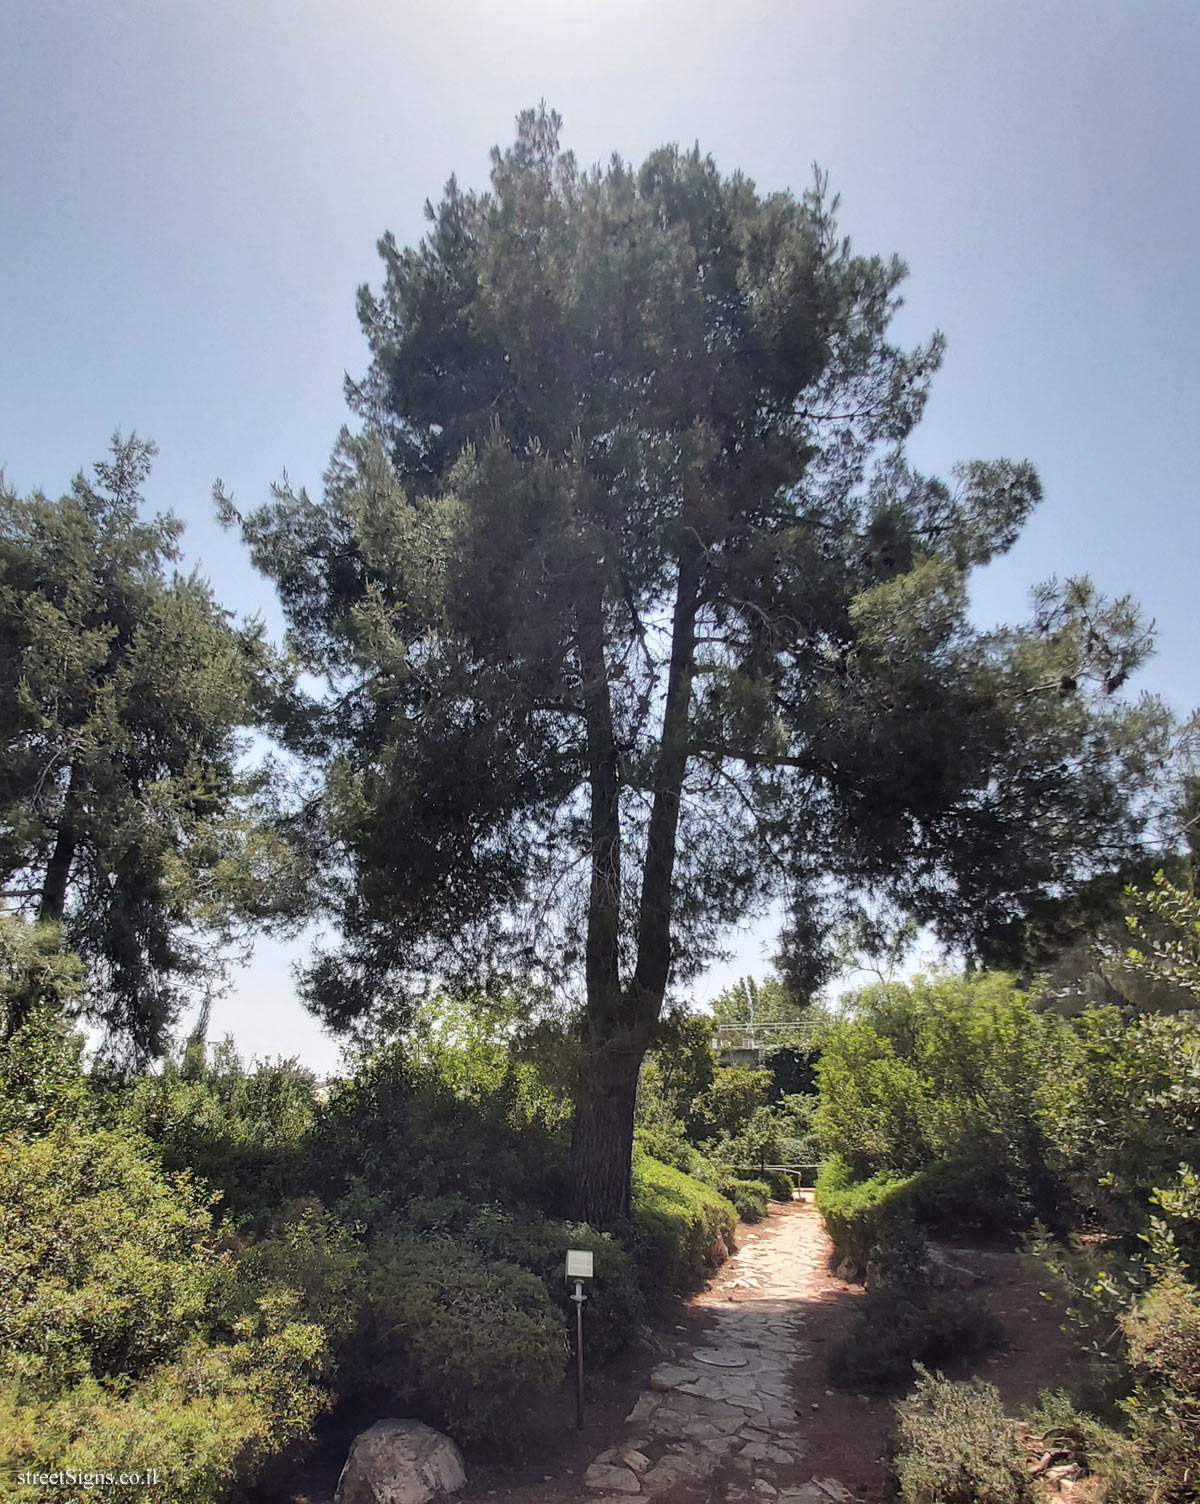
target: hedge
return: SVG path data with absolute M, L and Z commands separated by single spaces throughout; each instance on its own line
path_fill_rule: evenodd
M 852 1170 L 840 1156 L 832 1155 L 825 1162 L 816 1182 L 814 1198 L 838 1255 L 865 1268 L 882 1227 L 887 1220 L 902 1213 L 911 1213 L 916 1175 L 900 1176 L 883 1172 L 864 1180 L 855 1180 Z
M 645 1154 L 635 1153 L 633 1168 L 633 1199 L 634 1247 L 648 1307 L 661 1310 L 667 1294 L 690 1295 L 702 1288 L 713 1265 L 710 1253 L 714 1241 L 719 1234 L 732 1252 L 737 1213 L 733 1204 L 714 1189 L 670 1166 L 664 1165 Z

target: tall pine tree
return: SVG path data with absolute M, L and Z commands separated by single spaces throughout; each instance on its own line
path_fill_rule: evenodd
M 341 436 L 320 503 L 286 488 L 241 523 L 256 563 L 277 582 L 295 652 L 328 689 L 291 718 L 292 743 L 327 769 L 324 800 L 342 948 L 316 960 L 307 995 L 324 1017 L 344 1024 L 403 988 L 509 965 L 533 971 L 578 997 L 574 1212 L 604 1226 L 627 1213 L 636 1075 L 669 993 L 706 965 L 729 924 L 780 896 L 789 904 L 787 983 L 806 996 L 826 964 L 821 942 L 840 892 L 869 891 L 983 955 L 1030 901 L 1137 843 L 1148 812 L 1131 794 L 1170 734 L 1162 706 L 1123 707 L 1107 698 L 1149 648 L 1136 611 L 1098 600 L 1085 582 L 1043 590 L 1029 628 L 981 635 L 966 620 L 967 573 L 1010 547 L 1041 491 L 1031 466 L 1002 460 L 956 466 L 951 484 L 916 473 L 902 453 L 942 354 L 940 337 L 908 352 L 888 341 L 904 265 L 851 253 L 822 181 L 799 199 L 720 174 L 709 158 L 665 147 L 636 170 L 619 161 L 585 173 L 559 146 L 559 119 L 544 110 L 523 114 L 514 146 L 494 153 L 490 193 L 466 193 L 452 179 L 419 247 L 383 238 L 383 290 L 359 295 L 372 366 L 349 394 L 363 429 Z

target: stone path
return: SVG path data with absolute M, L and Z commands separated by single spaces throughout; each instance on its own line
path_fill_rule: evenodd
M 630 1504 L 635 1497 L 655 1499 L 668 1493 L 721 1501 L 775 1501 L 779 1504 L 849 1504 L 853 1495 L 833 1478 L 802 1480 L 805 1443 L 787 1375 L 795 1364 L 814 1355 L 804 1338 L 805 1304 L 832 1283 L 828 1270 L 829 1244 L 818 1216 L 789 1215 L 768 1238 L 746 1233 L 741 1250 L 726 1264 L 720 1284 L 693 1301 L 716 1321 L 699 1346 L 676 1362 L 660 1364 L 650 1376 L 650 1386 L 627 1416 L 628 1440 L 599 1454 L 582 1479 L 595 1504 Z

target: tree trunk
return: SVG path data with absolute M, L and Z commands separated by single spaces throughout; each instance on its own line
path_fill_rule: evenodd
M 644 865 L 635 972 L 631 987 L 622 990 L 618 968 L 620 907 L 619 775 L 603 640 L 602 595 L 581 591 L 578 638 L 587 712 L 591 786 L 592 873 L 586 963 L 587 1001 L 570 1161 L 572 1216 L 603 1230 L 630 1216 L 632 1150 L 637 1087 L 641 1063 L 660 1014 L 670 968 L 670 926 L 679 802 L 688 754 L 687 738 L 699 568 L 698 552 L 688 545 L 681 556 L 664 718 Z
M 644 1048 L 634 1047 L 601 1055 L 590 1067 L 577 1099 L 570 1156 L 570 1215 L 574 1220 L 585 1221 L 599 1230 L 608 1230 L 631 1215 L 631 1166 L 637 1082 Z
M 46 871 L 41 892 L 38 913 L 38 922 L 61 923 L 64 915 L 70 872 L 79 838 L 75 824 L 80 802 L 78 770 L 73 767 L 55 842 Z

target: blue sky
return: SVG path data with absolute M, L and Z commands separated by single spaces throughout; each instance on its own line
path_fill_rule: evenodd
M 862 252 L 901 253 L 911 270 L 897 332 L 912 343 L 940 327 L 949 350 L 911 454 L 921 467 L 943 472 L 957 459 L 1004 455 L 1036 462 L 1047 498 L 1012 553 L 976 578 L 972 610 L 983 625 L 1025 614 L 1029 586 L 1053 574 L 1090 573 L 1106 593 L 1131 593 L 1157 621 L 1158 655 L 1134 687 L 1159 691 L 1182 713 L 1200 704 L 1197 641 L 1200 547 L 1196 252 L 1200 221 L 1200 7 L 1178 0 L 1149 3 L 896 0 L 742 0 L 737 6 L 705 0 L 443 0 L 439 3 L 279 0 L 13 0 L 0 11 L 0 170 L 5 212 L 0 248 L 0 461 L 16 488 L 61 492 L 75 471 L 101 456 L 115 426 L 154 438 L 160 449 L 148 501 L 187 521 L 186 548 L 228 606 L 281 621 L 269 591 L 213 519 L 209 492 L 219 475 L 242 507 L 256 504 L 283 472 L 315 491 L 345 411 L 342 375 L 363 373 L 367 355 L 353 314 L 356 285 L 378 281 L 375 242 L 386 228 L 407 244 L 423 233 L 422 206 L 454 171 L 465 185 L 485 185 L 489 146 L 510 140 L 515 113 L 543 98 L 565 117 L 564 140 L 586 164 L 617 152 L 637 162 L 662 141 L 699 142 L 727 172 L 741 167 L 765 190 L 803 189 L 817 160 L 842 196 L 841 225 Z M 287 949 L 265 944 L 213 1021 L 253 1054 L 297 1053 L 319 1069 L 334 1065 L 338 1051 L 291 999 Z M 709 983 L 762 967 L 769 925 L 734 938 L 736 958 Z

